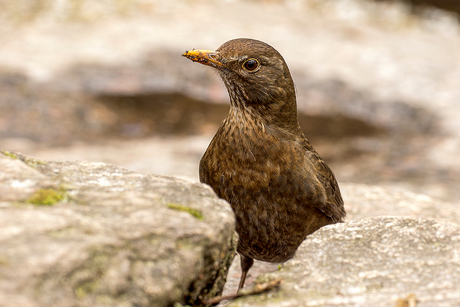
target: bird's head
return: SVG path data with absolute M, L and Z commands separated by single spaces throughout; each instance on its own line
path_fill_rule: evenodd
M 182 55 L 193 61 L 213 67 L 218 71 L 228 90 L 232 106 L 244 110 L 250 111 L 254 114 L 258 114 L 270 122 L 279 121 L 285 124 L 291 123 L 297 125 L 296 102 L 294 85 L 288 67 L 279 52 L 269 45 L 261 41 L 250 39 L 234 39 L 225 43 L 215 51 L 203 50 L 193 50 L 187 51 Z

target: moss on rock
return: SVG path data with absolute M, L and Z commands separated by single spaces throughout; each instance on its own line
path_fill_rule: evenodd
M 167 204 L 167 207 L 174 210 L 187 212 L 199 220 L 203 220 L 204 218 L 202 211 L 189 207 L 179 204 L 174 203 L 171 203 Z
M 8 151 L 1 151 L 1 153 L 2 153 L 6 156 L 12 159 L 18 159 L 18 156 L 15 154 Z
M 25 202 L 40 206 L 51 206 L 59 202 L 67 200 L 67 193 L 66 191 L 62 189 L 56 190 L 52 188 L 48 188 L 50 189 L 39 189 Z

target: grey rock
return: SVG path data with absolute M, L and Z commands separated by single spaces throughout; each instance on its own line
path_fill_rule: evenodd
M 426 218 L 442 219 L 460 223 L 460 208 L 458 204 L 439 200 L 426 195 L 413 193 L 404 189 L 391 187 L 385 187 L 372 185 L 351 183 L 342 183 L 340 185 L 344 200 L 347 212 L 347 220 L 360 219 L 360 218 L 385 215 L 396 216 L 408 216 Z
M 15 154 L 2 152 L 0 159 L 0 306 L 168 306 L 174 303 L 191 304 L 220 293 L 225 282 L 227 270 L 233 258 L 235 243 L 233 214 L 229 205 L 224 201 L 218 199 L 210 188 L 204 185 L 174 178 L 138 174 L 122 168 L 102 163 L 74 162 L 51 162 L 36 160 Z
M 300 247 L 295 257 L 277 271 L 259 277 L 259 282 L 277 278 L 283 279 L 279 289 L 257 296 L 250 296 L 230 302 L 227 306 L 411 306 L 403 305 L 404 299 L 415 301 L 417 307 L 424 306 L 458 306 L 460 299 L 460 233 L 459 225 L 451 222 L 409 217 L 372 217 L 324 227 L 308 237 Z

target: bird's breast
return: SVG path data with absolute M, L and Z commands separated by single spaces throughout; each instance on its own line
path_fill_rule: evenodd
M 241 202 L 246 196 L 258 194 L 262 190 L 285 183 L 291 188 L 301 188 L 298 184 L 294 185 L 289 181 L 299 170 L 298 166 L 304 164 L 305 156 L 300 144 L 292 136 L 288 137 L 261 122 L 254 121 L 250 122 L 246 121 L 242 122 L 241 118 L 231 120 L 227 119 L 212 140 L 200 163 L 200 180 L 210 185 L 220 197 L 225 199 L 233 205 Z

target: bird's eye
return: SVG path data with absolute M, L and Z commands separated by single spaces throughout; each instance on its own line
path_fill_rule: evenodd
M 243 64 L 243 68 L 247 70 L 248 71 L 254 71 L 259 68 L 260 64 L 259 63 L 256 59 L 247 59 Z

